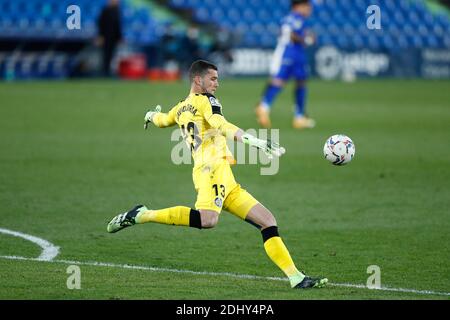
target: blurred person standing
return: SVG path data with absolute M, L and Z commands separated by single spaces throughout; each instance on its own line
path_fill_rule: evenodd
M 186 70 L 189 69 L 190 65 L 195 61 L 200 60 L 202 56 L 200 45 L 200 32 L 199 28 L 195 25 L 190 25 L 182 41 L 183 45 L 182 46 L 185 50 L 185 54 L 182 60 L 182 68 Z
M 306 91 L 307 69 L 307 59 L 305 47 L 314 43 L 314 37 L 306 30 L 306 21 L 312 12 L 312 6 L 309 0 L 291 0 L 291 11 L 283 20 L 280 37 L 272 59 L 271 72 L 271 78 L 264 91 L 261 100 L 256 108 L 257 121 L 263 127 L 267 128 L 271 127 L 270 114 L 272 105 L 276 97 L 291 77 L 294 77 L 296 81 L 295 88 L 295 112 L 292 125 L 295 129 L 313 128 L 315 125 L 315 121 L 307 117 L 305 112 L 307 89 Z
M 98 36 L 95 43 L 102 48 L 103 70 L 103 75 L 109 77 L 111 74 L 111 62 L 117 45 L 122 39 L 122 29 L 120 15 L 119 0 L 109 0 L 107 5 L 103 8 L 98 19 Z

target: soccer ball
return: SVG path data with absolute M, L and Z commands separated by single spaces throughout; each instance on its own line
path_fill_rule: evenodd
M 339 134 L 338 135 L 334 135 L 327 139 L 324 146 L 323 150 L 325 159 L 326 159 L 335 165 L 344 165 L 350 162 L 353 158 L 355 154 L 355 146 L 352 140 L 345 135 Z

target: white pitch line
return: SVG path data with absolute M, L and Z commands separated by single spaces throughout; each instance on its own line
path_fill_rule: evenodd
M 14 236 L 19 237 L 32 242 L 36 244 L 42 248 L 42 251 L 40 255 L 36 260 L 45 261 L 50 261 L 54 259 L 59 253 L 59 247 L 58 247 L 47 241 L 38 237 L 11 230 L 0 228 L 0 233 Z
M 141 270 L 157 272 L 163 272 L 180 273 L 198 275 L 218 276 L 222 276 L 242 279 L 282 281 L 287 282 L 287 278 L 275 277 L 270 277 L 251 275 L 244 274 L 226 273 L 201 271 L 197 271 L 177 269 L 164 268 L 145 266 L 97 262 L 88 262 L 65 260 L 45 260 L 47 262 L 74 265 L 81 265 L 94 266 Z M 420 290 L 399 288 L 383 287 L 376 289 L 370 289 L 363 285 L 350 284 L 344 283 L 327 283 L 331 286 L 373 290 L 386 291 L 409 293 L 429 295 L 450 296 L 450 293 L 444 292 L 438 292 L 427 290 Z M 14 260 L 37 261 L 45 261 L 41 259 L 12 256 L 0 256 L 0 258 Z

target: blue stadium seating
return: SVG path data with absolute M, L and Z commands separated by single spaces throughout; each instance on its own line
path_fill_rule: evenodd
M 345 49 L 363 48 L 395 50 L 399 48 L 450 48 L 450 23 L 448 14 L 431 12 L 422 0 L 312 0 L 314 4 L 314 13 L 309 21 L 318 38 L 318 45 L 333 45 Z M 4 38 L 91 39 L 97 32 L 96 19 L 107 0 L 0 0 L 0 37 Z M 200 22 L 216 24 L 238 34 L 240 39 L 236 46 L 273 48 L 276 44 L 280 21 L 289 10 L 290 0 L 168 0 L 169 5 L 175 8 L 193 9 L 195 19 Z M 148 8 L 142 9 L 135 7 L 131 0 L 122 0 L 121 6 L 125 39 L 130 43 L 145 44 L 157 42 L 163 33 L 164 25 L 162 21 L 156 20 Z M 366 26 L 366 8 L 372 4 L 379 4 L 382 14 L 382 31 L 370 32 Z M 68 30 L 65 26 L 68 15 L 65 9 L 74 2 L 82 9 L 81 30 Z
M 105 4 L 106 0 L 0 0 L 0 37 L 17 39 L 24 38 L 47 39 L 59 38 L 60 39 L 76 39 L 80 40 L 93 38 L 97 33 L 97 27 L 96 22 L 101 10 Z M 133 43 L 144 44 L 157 41 L 159 37 L 155 30 L 156 23 L 151 14 L 151 10 L 135 8 L 130 1 L 121 1 L 121 11 L 125 38 L 128 42 Z M 68 30 L 66 27 L 66 21 L 69 16 L 66 9 L 73 4 L 79 5 L 81 12 L 81 30 Z
M 425 47 L 440 48 L 450 48 L 450 24 L 448 15 L 444 13 L 437 14 L 430 12 L 423 0 L 328 0 L 314 1 L 314 12 L 310 20 L 311 25 L 318 37 L 318 45 L 334 45 L 338 47 L 348 49 L 361 48 L 393 50 L 401 48 L 421 48 Z M 237 46 L 246 47 L 275 47 L 281 18 L 289 12 L 290 0 L 169 0 L 170 5 L 175 8 L 189 8 L 193 10 L 195 18 L 200 22 L 216 23 L 241 35 L 240 40 Z M 380 6 L 381 11 L 382 31 L 371 32 L 366 28 L 367 9 L 372 3 Z

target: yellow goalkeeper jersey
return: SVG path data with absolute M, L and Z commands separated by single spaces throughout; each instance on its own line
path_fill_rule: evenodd
M 227 145 L 226 138 L 227 137 L 232 139 L 239 128 L 232 124 L 226 121 L 222 113 L 222 106 L 216 97 L 207 93 L 199 94 L 191 93 L 185 100 L 181 101 L 167 113 L 157 113 L 153 118 L 153 123 L 159 127 L 169 127 L 178 124 L 181 130 L 183 137 L 191 151 L 194 162 L 194 168 L 206 165 L 213 165 L 225 159 L 231 164 L 236 163 Z

